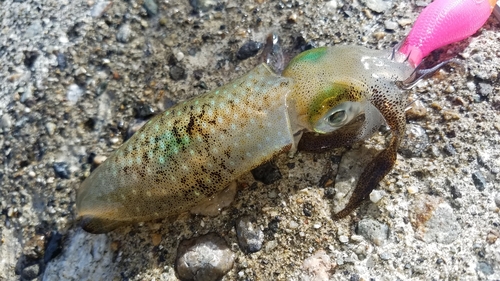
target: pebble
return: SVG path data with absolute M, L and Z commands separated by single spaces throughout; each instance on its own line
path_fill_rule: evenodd
M 12 119 L 9 114 L 5 113 L 5 115 L 4 113 L 0 119 L 0 128 L 4 131 L 10 131 L 10 129 L 12 125 Z
M 387 225 L 372 219 L 364 219 L 359 221 L 356 228 L 356 233 L 364 237 L 369 240 L 376 245 L 379 246 L 383 245 L 387 239 L 389 234 L 389 228 Z
M 486 180 L 483 175 L 480 171 L 476 171 L 472 173 L 472 179 L 475 186 L 477 190 L 482 191 L 484 191 L 486 187 L 487 183 Z
M 363 3 L 371 10 L 378 13 L 381 13 L 391 8 L 392 6 L 392 0 L 362 0 Z
M 452 145 L 448 143 L 449 144 L 445 144 L 443 148 L 443 152 L 447 155 L 449 156 L 453 156 L 457 153 L 455 149 Z
M 262 247 L 264 239 L 264 234 L 262 230 L 250 219 L 251 218 L 246 216 L 239 219 L 236 224 L 236 231 L 239 245 L 242 250 L 246 253 L 254 253 L 260 251 Z
M 121 25 L 116 34 L 116 38 L 119 42 L 124 43 L 128 43 L 131 41 L 132 35 L 132 31 L 129 24 L 124 24 L 122 25 Z
M 349 240 L 349 238 L 345 235 L 340 235 L 338 238 L 341 243 L 347 243 Z
M 500 208 L 500 192 L 498 193 L 497 193 L 494 199 L 495 203 L 498 208 Z
M 272 240 L 267 242 L 266 241 L 265 250 L 266 253 L 270 253 L 278 246 L 278 242 L 276 240 Z M 305 236 L 303 235 L 301 235 L 301 236 Z M 301 233 L 303 234 L 302 231 Z M 300 236 L 300 232 L 299 234 Z
M 456 240 L 460 236 L 461 230 L 460 224 L 458 223 L 451 207 L 448 203 L 444 202 L 442 198 L 432 196 L 425 194 L 418 194 L 411 207 L 410 216 L 410 220 L 418 238 L 427 243 L 436 242 L 442 244 L 449 244 Z
M 53 167 L 56 177 L 58 177 L 64 179 L 69 179 L 70 177 L 70 173 L 68 164 L 65 162 L 55 162 L 53 163 Z
M 217 4 L 218 3 L 214 0 L 190 0 L 189 2 L 193 8 L 195 12 L 205 12 Z
M 153 246 L 158 246 L 161 242 L 162 235 L 158 233 L 153 233 L 151 236 Z
M 144 0 L 144 4 L 143 5 L 147 12 L 149 16 L 154 16 L 158 14 L 158 7 L 157 3 L 153 0 Z
M 97 1 L 91 9 L 91 13 L 90 11 L 91 16 L 95 18 L 100 17 L 102 16 L 105 10 L 108 6 L 110 2 L 108 1 Z
M 477 263 L 476 270 L 481 272 L 485 275 L 492 275 L 494 272 L 493 268 L 489 263 L 482 261 Z
M 175 55 L 175 58 L 177 61 L 178 62 L 182 61 L 185 56 L 184 53 L 179 51 L 179 53 L 178 51 Z
M 263 44 L 259 42 L 252 41 L 248 41 L 240 47 L 241 48 L 237 51 L 236 56 L 239 60 L 243 60 L 247 59 L 256 55 L 263 46 Z
M 318 250 L 311 256 L 305 259 L 302 264 L 302 268 L 304 271 L 304 276 L 299 280 L 304 280 L 325 281 L 329 280 L 330 272 L 334 268 L 334 263 L 332 263 L 331 259 L 324 250 Z
M 494 89 L 492 85 L 488 83 L 479 82 L 479 94 L 483 97 L 485 98 L 490 96 L 491 95 L 492 95 Z
M 371 202 L 376 203 L 380 201 L 385 195 L 386 194 L 385 191 L 381 190 L 374 189 L 369 195 L 369 198 Z
M 417 157 L 421 155 L 424 150 L 428 147 L 429 143 L 429 138 L 425 130 L 420 126 L 416 124 L 408 124 L 406 127 L 405 137 L 402 142 L 399 148 L 399 152 L 406 157 L 410 158 L 411 157 Z
M 235 255 L 227 245 L 224 239 L 214 233 L 209 233 L 209 234 L 195 238 L 181 241 L 177 250 L 176 269 L 178 275 L 181 280 L 210 281 L 214 281 L 219 280 L 233 267 Z
M 185 69 L 177 65 L 173 65 L 175 66 L 170 67 L 169 74 L 171 79 L 175 81 L 177 81 L 185 79 L 187 76 Z
M 45 125 L 46 130 L 49 136 L 53 136 L 55 132 L 56 126 L 55 124 L 51 122 L 47 122 Z
M 21 276 L 23 280 L 32 280 L 39 276 L 41 272 L 40 271 L 40 266 L 37 262 L 36 264 L 31 265 L 23 269 L 22 272 Z
M 281 179 L 283 177 L 282 176 L 279 169 L 274 163 L 270 162 L 266 162 L 266 163 L 259 166 L 251 171 L 252 174 L 255 179 L 256 180 L 261 182 L 267 185 L 271 184 Z
M 392 259 L 393 256 L 391 256 L 393 255 L 387 252 L 383 252 L 379 254 L 380 259 L 383 260 L 387 261 L 388 260 Z
M 384 20 L 384 25 L 385 29 L 390 30 L 396 30 L 398 27 L 398 23 L 393 21 L 387 20 L 385 22 Z
M 287 226 L 291 229 L 295 229 L 298 228 L 299 224 L 295 221 L 294 222 L 293 220 L 289 222 L 289 226 Z M 500 196 L 499 197 L 500 199 Z
M 76 84 L 71 84 L 68 88 L 66 96 L 70 104 L 74 105 L 78 102 L 79 98 L 83 95 L 84 91 Z
M 102 155 L 96 155 L 97 156 L 93 157 L 93 160 L 92 161 L 95 166 L 98 166 L 104 162 L 107 158 L 106 156 Z
M 143 103 L 138 103 L 134 108 L 135 116 L 136 118 L 143 119 L 148 119 L 152 116 L 153 116 L 155 112 L 151 105 Z

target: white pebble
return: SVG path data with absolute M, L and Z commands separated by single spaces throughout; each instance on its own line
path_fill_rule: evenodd
M 175 56 L 177 61 L 182 61 L 182 59 L 186 56 L 181 52 L 180 51 L 176 53 Z
M 340 235 L 339 238 L 338 238 L 341 243 L 346 243 L 350 240 L 349 239 L 348 237 L 344 235 Z
M 84 91 L 77 85 L 75 84 L 71 84 L 68 89 L 67 94 L 67 100 L 71 103 L 69 104 L 75 105 L 78 101 L 81 96 L 82 96 Z
M 297 222 L 293 221 L 290 221 L 289 224 L 289 228 L 291 229 L 295 229 L 299 227 L 297 226 L 299 226 Z
M 378 202 L 385 196 L 385 192 L 381 190 L 374 190 L 370 193 L 369 198 L 370 196 L 370 201 L 374 202 L 372 203 L 376 203 Z
M 407 189 L 408 193 L 413 195 L 414 194 L 418 193 L 419 189 L 417 186 L 409 186 Z

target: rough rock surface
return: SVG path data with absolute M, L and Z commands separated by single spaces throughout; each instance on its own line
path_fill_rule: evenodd
M 472 37 L 435 53 L 431 57 L 455 56 L 463 61 L 462 68 L 445 68 L 410 91 L 409 99 L 420 101 L 426 113 L 410 121 L 425 130 L 429 143 L 428 147 L 411 156 L 399 155 L 395 167 L 380 184 L 381 195 L 373 202 L 368 200 L 350 216 L 338 221 L 331 219 L 332 199 L 336 197 L 334 183 L 338 167 L 357 162 L 355 153 L 343 154 L 347 149 L 320 154 L 299 153 L 292 159 L 282 154 L 274 160 L 283 178 L 268 185 L 255 181 L 250 173 L 239 180 L 240 189 L 233 203 L 215 218 L 185 214 L 179 217 L 125 227 L 104 235 L 87 235 L 74 224 L 75 190 L 92 169 L 94 156 L 107 156 L 128 137 L 127 131 L 138 122 L 135 111 L 139 103 L 159 112 L 180 101 L 205 92 L 242 75 L 262 61 L 259 54 L 242 61 L 235 56 L 246 41 L 263 42 L 270 31 L 279 34 L 286 59 L 311 46 L 354 44 L 376 49 L 389 49 L 403 39 L 422 7 L 430 1 L 262 0 L 250 1 L 201 1 L 2 0 L 0 12 L 0 244 L 0 280 L 19 280 L 22 273 L 44 280 L 177 280 L 174 268 L 177 247 L 182 240 L 213 232 L 222 236 L 236 256 L 234 266 L 222 280 L 300 280 L 311 273 L 302 263 L 321 250 L 320 262 L 328 265 L 320 274 L 332 280 L 500 280 L 500 217 L 500 85 L 500 23 L 493 17 Z M 256 218 L 255 225 L 264 226 L 263 250 L 248 255 L 238 249 L 234 222 L 243 215 Z M 59 233 L 64 237 L 49 256 L 33 260 L 22 250 L 35 236 Z M 429 213 L 432 233 L 428 240 L 413 226 L 411 216 L 416 208 L 425 207 L 427 195 L 441 199 L 444 205 Z M 378 246 L 355 232 L 357 222 L 364 219 L 374 220 L 389 227 L 388 238 Z M 439 225 L 443 219 L 452 220 L 449 229 L 461 231 L 449 244 L 440 243 Z M 374 138 L 353 147 L 362 152 L 360 147 L 383 148 L 386 139 L 379 133 Z M 357 178 L 353 170 L 347 170 L 346 179 Z

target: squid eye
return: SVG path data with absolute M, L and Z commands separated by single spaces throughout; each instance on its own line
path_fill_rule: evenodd
M 335 126 L 344 121 L 346 117 L 346 113 L 345 110 L 339 110 L 329 115 L 327 119 L 330 124 L 330 125 Z

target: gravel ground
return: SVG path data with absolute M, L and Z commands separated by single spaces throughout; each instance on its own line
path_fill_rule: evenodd
M 415 101 L 408 115 L 408 134 L 395 167 L 366 202 L 355 213 L 339 221 L 330 219 L 337 170 L 343 176 L 336 181 L 352 181 L 356 174 L 350 167 L 365 163 L 362 157 L 383 147 L 386 138 L 382 133 L 354 147 L 321 154 L 298 153 L 293 159 L 281 154 L 275 161 L 282 178 L 266 185 L 255 180 L 250 173 L 241 179 L 235 200 L 216 217 L 181 215 L 178 219 L 144 223 L 119 229 L 109 234 L 95 235 L 85 233 L 74 222 L 75 191 L 95 163 L 111 153 L 144 119 L 182 100 L 205 92 L 242 75 L 260 62 L 259 54 L 241 61 L 237 51 L 248 41 L 263 42 L 270 31 L 280 34 L 287 58 L 311 46 L 354 44 L 376 49 L 388 49 L 403 39 L 420 11 L 429 1 L 362 0 L 358 1 L 202 1 L 194 1 L 3 0 L 0 15 L 0 145 L 3 154 L 0 160 L 0 280 L 177 280 L 174 265 L 180 241 L 211 233 L 221 236 L 234 256 L 234 264 L 223 280 L 500 280 L 500 117 L 499 72 L 500 66 L 500 23 L 493 18 L 471 38 L 434 53 L 433 57 L 456 56 L 464 63 L 456 69 L 447 67 L 409 92 L 409 99 Z M 249 246 L 237 242 L 241 227 L 255 234 Z

